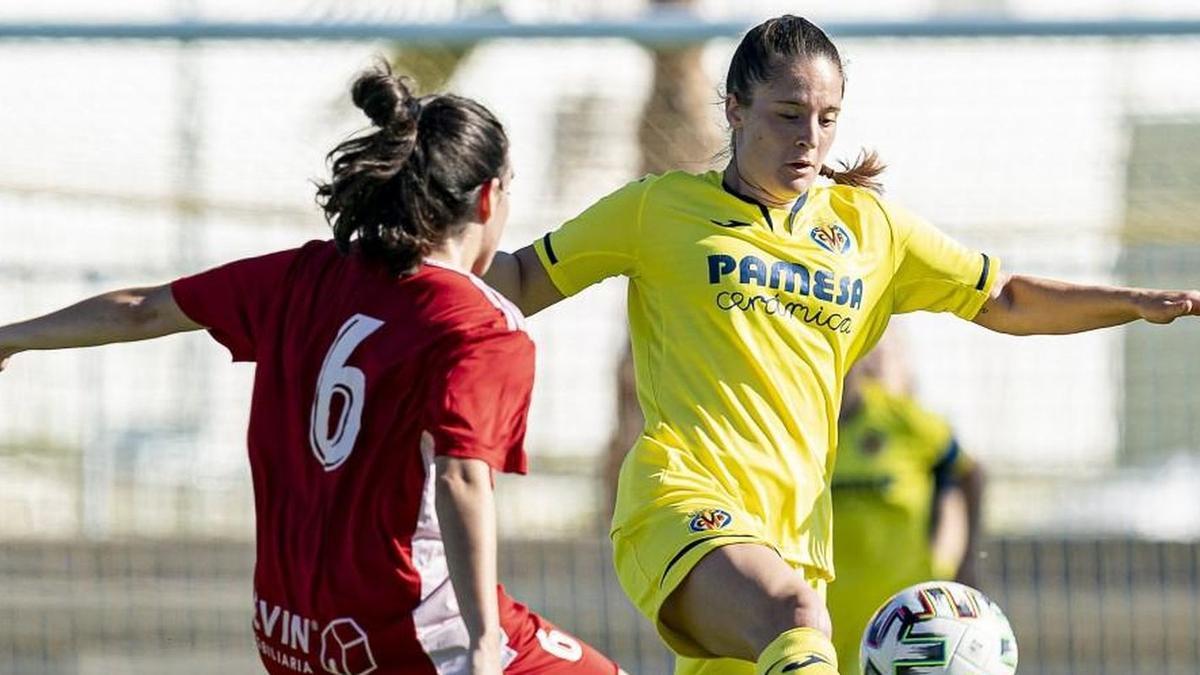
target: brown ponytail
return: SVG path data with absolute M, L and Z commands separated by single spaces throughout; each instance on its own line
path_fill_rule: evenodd
M 883 192 L 882 183 L 876 179 L 888 166 L 880 160 L 877 151 L 862 149 L 853 165 L 843 160 L 839 160 L 842 170 L 838 171 L 826 165 L 820 168 L 820 175 L 840 185 L 845 185 L 867 189 L 879 193 Z

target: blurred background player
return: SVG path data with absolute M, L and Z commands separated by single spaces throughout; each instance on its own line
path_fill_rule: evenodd
M 837 576 L 829 587 L 827 601 L 833 624 L 833 639 L 842 673 L 859 673 L 859 644 L 864 628 L 875 610 L 895 593 L 911 585 L 933 579 L 948 579 L 974 585 L 974 550 L 980 523 L 983 475 L 979 465 L 963 453 L 946 420 L 923 408 L 913 397 L 911 378 L 902 337 L 892 328 L 882 341 L 847 373 L 844 384 L 836 464 L 832 481 L 834 548 Z
M 511 599 L 497 584 L 493 471 L 525 472 L 524 436 L 534 369 L 534 345 L 524 331 L 520 312 L 481 281 L 507 219 L 510 170 L 506 131 L 488 110 L 472 100 L 448 94 L 413 97 L 404 82 L 382 66 L 362 74 L 352 86 L 353 99 L 376 127 L 337 146 L 330 154 L 333 178 L 317 188 L 335 239 L 228 264 L 163 286 L 117 290 L 26 322 L 0 327 L 0 366 L 20 351 L 91 346 L 207 329 L 237 360 L 257 363 L 248 441 L 257 507 L 253 629 L 263 665 L 270 673 L 409 673 L 491 675 L 506 673 L 618 674 L 617 665 Z

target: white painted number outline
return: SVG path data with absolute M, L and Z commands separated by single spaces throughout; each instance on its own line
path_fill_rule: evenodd
M 346 461 L 352 451 L 361 427 L 361 417 L 365 401 L 366 377 L 360 369 L 347 365 L 348 359 L 363 341 L 382 326 L 384 322 L 362 314 L 356 314 L 344 323 L 325 357 L 317 382 L 310 421 L 310 444 L 314 454 L 326 471 L 333 471 Z M 335 399 L 339 395 L 344 401 L 335 427 L 331 429 L 330 419 Z
M 579 642 L 569 635 L 553 629 L 548 632 L 544 629 L 538 629 L 535 634 L 541 646 L 545 651 L 554 656 L 569 662 L 577 662 L 583 657 L 583 650 Z

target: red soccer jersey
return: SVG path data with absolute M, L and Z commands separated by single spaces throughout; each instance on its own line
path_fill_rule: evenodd
M 534 346 L 522 328 L 521 312 L 475 276 L 429 263 L 413 276 L 399 278 L 357 254 L 342 256 L 331 242 L 311 242 L 301 248 L 235 262 L 173 283 L 176 304 L 230 350 L 235 360 L 257 363 L 248 438 L 257 514 L 257 554 L 253 626 L 263 662 L 270 673 L 447 673 L 462 667 L 467 636 L 452 592 L 434 508 L 433 456 L 479 457 L 501 472 L 525 472 L 523 441 L 534 368 Z M 506 632 L 534 632 L 527 610 L 500 591 L 501 620 Z

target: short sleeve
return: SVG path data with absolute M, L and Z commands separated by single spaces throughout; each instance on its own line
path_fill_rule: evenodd
M 256 344 L 263 324 L 269 317 L 271 303 L 276 299 L 299 249 L 293 249 L 229 263 L 195 275 L 179 279 L 171 284 L 172 294 L 179 307 L 189 318 L 205 327 L 216 340 L 229 349 L 234 361 L 254 361 Z
M 440 359 L 445 378 L 440 378 L 426 402 L 425 429 L 434 439 L 434 455 L 481 459 L 500 472 L 525 473 L 527 466 L 524 443 L 534 372 L 534 345 L 523 331 L 515 330 L 468 336 L 447 350 Z
M 654 178 L 646 177 L 640 180 L 630 183 L 600 200 L 576 217 L 534 243 L 535 249 L 552 282 L 564 296 L 570 296 L 606 278 L 618 275 L 636 276 L 638 261 L 637 248 L 640 235 L 643 200 Z
M 999 261 L 983 253 L 971 250 L 958 243 L 924 220 L 905 210 L 893 205 L 885 205 L 885 210 L 897 240 L 897 266 L 894 282 L 894 314 L 922 310 L 936 312 L 951 312 L 967 320 L 973 319 L 988 298 L 993 284 L 999 275 Z
M 972 460 L 961 448 L 956 438 L 952 436 L 948 442 L 943 446 L 938 458 L 932 467 L 931 471 L 934 477 L 936 488 L 944 489 L 959 482 L 972 466 Z

